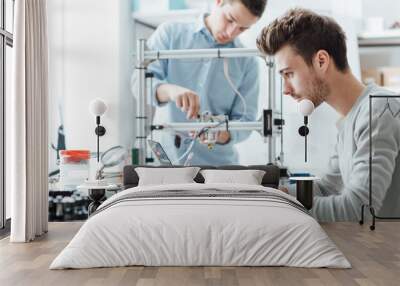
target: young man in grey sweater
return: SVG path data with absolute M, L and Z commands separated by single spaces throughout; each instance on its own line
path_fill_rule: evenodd
M 328 171 L 315 185 L 315 195 L 311 212 L 319 221 L 352 221 L 360 219 L 361 205 L 369 202 L 369 136 L 370 132 L 369 119 L 369 95 L 392 95 L 393 93 L 373 84 L 365 86 L 353 75 L 348 64 L 346 53 L 346 37 L 340 26 L 331 18 L 303 9 L 292 9 L 263 29 L 257 40 L 257 47 L 266 54 L 275 56 L 276 63 L 284 83 L 284 93 L 297 100 L 310 99 L 316 107 L 325 102 L 335 109 L 342 117 L 337 123 L 338 133 L 335 151 L 328 163 Z M 378 216 L 400 216 L 400 160 L 398 155 L 400 148 L 400 105 L 398 99 L 373 98 L 372 107 L 372 203 Z

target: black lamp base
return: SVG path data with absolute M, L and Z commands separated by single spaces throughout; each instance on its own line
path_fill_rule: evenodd
M 300 180 L 296 181 L 296 199 L 302 203 L 306 209 L 310 210 L 312 208 L 313 204 L 313 181 L 311 180 Z
M 95 134 L 99 136 L 104 136 L 106 132 L 106 129 L 102 126 L 100 125 L 96 127 L 95 130 Z

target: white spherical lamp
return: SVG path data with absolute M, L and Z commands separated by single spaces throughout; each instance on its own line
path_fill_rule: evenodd
M 308 99 L 304 99 L 299 102 L 298 107 L 299 112 L 304 116 L 308 116 L 314 111 L 315 107 L 312 101 Z
M 106 106 L 105 102 L 98 98 L 97 98 L 93 100 L 92 100 L 89 105 L 89 109 L 91 113 L 95 116 L 101 116 L 105 113 L 107 109 L 107 104 Z
M 97 162 L 99 162 L 99 156 L 100 158 L 99 151 L 99 137 L 105 135 L 106 131 L 104 127 L 100 125 L 100 117 L 105 113 L 107 109 L 107 104 L 106 106 L 105 102 L 98 98 L 97 98 L 93 100 L 92 100 L 89 105 L 89 110 L 96 118 L 96 123 L 97 127 L 95 129 L 95 133 L 97 136 Z

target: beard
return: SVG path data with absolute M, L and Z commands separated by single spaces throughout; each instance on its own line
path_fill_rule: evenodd
M 328 84 L 321 79 L 316 76 L 313 76 L 313 78 L 311 81 L 310 87 L 308 92 L 307 93 L 306 98 L 310 99 L 314 104 L 315 107 L 319 106 L 319 105 L 325 101 L 328 96 L 330 92 L 330 88 L 329 88 Z

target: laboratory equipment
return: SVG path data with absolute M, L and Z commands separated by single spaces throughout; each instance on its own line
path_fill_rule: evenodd
M 119 146 L 116 146 L 112 147 L 101 154 L 100 159 L 100 164 L 96 172 L 96 178 L 97 180 L 101 180 L 105 178 L 104 169 L 116 166 L 123 162 L 127 156 L 127 152 L 123 146 L 117 145 Z
M 185 131 L 196 131 L 198 136 L 202 130 L 213 131 L 205 138 L 211 142 L 216 140 L 212 137 L 217 131 L 224 130 L 252 130 L 260 132 L 264 137 L 267 143 L 268 149 L 268 162 L 274 162 L 275 150 L 275 135 L 280 132 L 279 126 L 283 126 L 283 121 L 273 118 L 275 105 L 275 100 L 273 96 L 268 96 L 268 110 L 264 110 L 262 121 L 249 122 L 237 121 L 227 121 L 223 125 L 219 122 L 172 122 L 167 124 L 157 125 L 153 125 L 150 121 L 153 116 L 149 114 L 147 107 L 148 89 L 146 85 L 146 81 L 152 78 L 152 74 L 147 71 L 147 66 L 153 61 L 167 59 L 180 59 L 213 58 L 252 57 L 260 57 L 264 59 L 268 69 L 269 93 L 270 95 L 275 95 L 275 67 L 271 57 L 266 58 L 266 56 L 256 49 L 244 48 L 200 49 L 174 50 L 167 50 L 151 51 L 145 50 L 146 44 L 144 39 L 137 40 L 136 59 L 136 86 L 138 97 L 136 120 L 137 124 L 135 146 L 138 150 L 138 164 L 144 164 L 152 158 L 146 158 L 147 150 L 147 146 L 146 141 L 148 132 L 156 131 L 170 131 L 174 132 Z M 184 153 L 186 160 L 190 160 L 191 155 L 190 151 Z M 243 103 L 243 114 L 247 113 L 245 101 Z M 227 75 L 227 62 L 225 61 L 224 70 Z M 240 93 L 235 91 L 235 94 L 243 101 Z M 229 75 L 226 79 L 230 81 Z M 277 125 L 278 129 L 274 129 Z
M 61 188 L 65 190 L 72 189 L 76 189 L 76 186 L 81 184 L 86 179 L 89 177 L 89 170 L 90 150 L 59 150 L 60 160 L 60 182 Z

